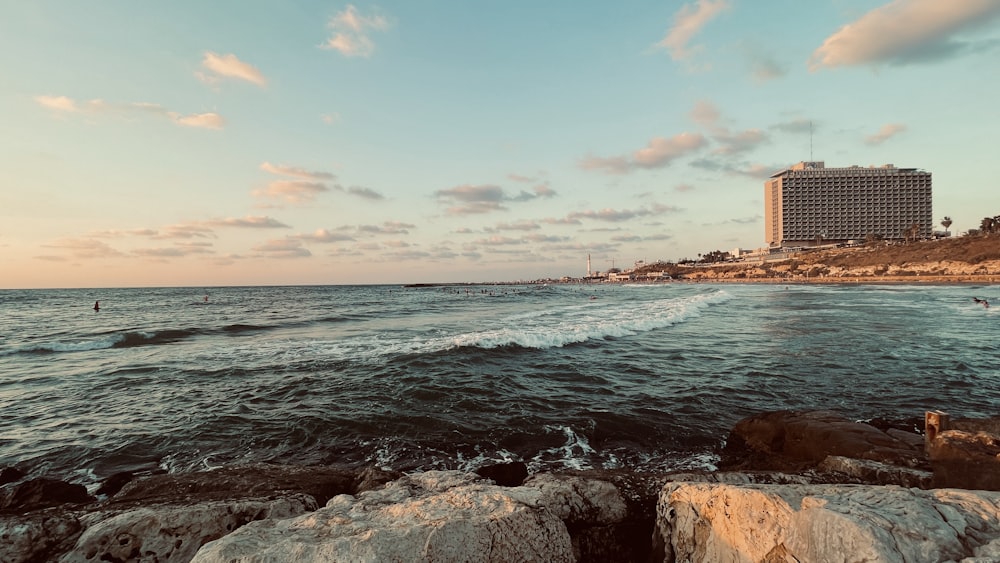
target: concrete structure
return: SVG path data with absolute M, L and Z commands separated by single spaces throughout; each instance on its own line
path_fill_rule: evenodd
M 864 240 L 871 234 L 885 240 L 901 240 L 914 235 L 918 238 L 930 237 L 932 233 L 932 173 L 912 168 L 897 168 L 890 164 L 879 167 L 826 168 L 822 161 L 800 163 L 772 175 L 765 183 L 765 237 L 770 247 L 810 246 Z

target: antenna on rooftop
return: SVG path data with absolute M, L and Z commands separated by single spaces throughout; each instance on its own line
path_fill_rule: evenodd
M 810 162 L 814 161 L 813 160 L 813 125 L 811 119 L 809 123 L 810 125 Z

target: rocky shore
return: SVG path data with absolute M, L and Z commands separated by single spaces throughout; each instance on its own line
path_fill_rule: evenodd
M 928 412 L 923 420 L 856 422 L 829 411 L 784 411 L 758 414 L 737 423 L 726 442 L 718 472 L 648 474 L 617 470 L 529 474 L 522 463 L 483 467 L 478 472 L 434 471 L 406 475 L 377 469 L 351 470 L 329 467 L 263 466 L 234 467 L 199 473 L 111 477 L 91 496 L 83 486 L 52 479 L 28 479 L 16 468 L 3 468 L 0 480 L 0 561 L 179 561 L 765 561 L 1000 561 L 1000 419 L 953 420 L 945 413 Z

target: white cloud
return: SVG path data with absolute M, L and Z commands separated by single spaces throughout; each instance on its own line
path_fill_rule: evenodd
M 204 222 L 207 225 L 217 227 L 259 228 L 289 228 L 289 226 L 268 216 L 248 216 L 241 218 L 229 218 L 217 219 Z
M 348 57 L 369 57 L 374 51 L 374 43 L 369 35 L 373 31 L 383 31 L 388 28 L 389 24 L 387 19 L 380 15 L 366 16 L 360 14 L 355 6 L 349 4 L 344 10 L 332 17 L 328 23 L 328 28 L 332 29 L 332 34 L 321 47 L 327 49 L 335 50 Z
M 304 203 L 314 201 L 318 195 L 329 190 L 323 183 L 312 182 L 299 180 L 276 180 L 268 184 L 266 188 L 252 192 L 257 196 L 274 199 L 280 199 L 290 203 Z
M 234 78 L 247 81 L 264 87 L 267 81 L 261 72 L 254 66 L 242 61 L 232 54 L 219 55 L 213 52 L 205 52 L 201 65 L 211 74 L 197 73 L 198 77 L 207 82 L 212 83 L 216 82 L 222 78 Z
M 699 100 L 692 109 L 690 113 L 691 119 L 700 125 L 710 127 L 714 127 L 720 118 L 720 113 L 717 107 L 712 103 L 706 100 Z
M 675 160 L 698 151 L 707 143 L 705 137 L 699 134 L 684 132 L 669 138 L 655 137 L 649 141 L 646 147 L 637 150 L 629 157 L 624 156 L 602 157 L 589 155 L 578 162 L 578 166 L 583 169 L 601 171 L 611 174 L 624 174 L 637 169 L 651 169 L 665 167 Z
M 682 60 L 690 58 L 696 50 L 689 47 L 690 42 L 709 22 L 731 6 L 727 0 L 697 0 L 696 4 L 686 4 L 674 15 L 674 24 L 658 45 L 667 49 L 674 60 Z
M 878 132 L 872 135 L 866 136 L 865 141 L 867 145 L 878 145 L 901 133 L 908 128 L 902 124 L 887 124 L 882 126 Z
M 650 140 L 646 148 L 637 150 L 633 155 L 633 165 L 643 168 L 659 168 L 667 165 L 674 160 L 699 149 L 706 143 L 703 135 L 684 132 L 670 138 L 656 137 Z
M 980 25 L 1000 15 L 1000 3 L 996 0 L 896 0 L 869 12 L 856 21 L 844 26 L 831 36 L 812 54 L 809 63 L 811 70 L 830 67 L 885 63 L 898 64 L 947 58 L 973 47 L 973 43 L 960 41 L 954 38 L 958 33 Z
M 34 98 L 36 102 L 45 107 L 59 111 L 72 112 L 78 111 L 75 100 L 65 96 L 49 96 L 41 95 Z
M 99 99 L 95 99 L 80 103 L 73 99 L 65 96 L 43 96 L 33 98 L 40 106 L 66 113 L 102 113 L 126 115 L 138 112 L 166 117 L 176 124 L 189 127 L 216 129 L 223 129 L 225 121 L 218 113 L 184 114 L 170 111 L 158 104 L 146 102 L 116 103 L 109 103 Z
M 189 127 L 212 129 L 222 129 L 225 124 L 224 119 L 217 113 L 208 113 L 184 115 L 173 113 L 169 114 L 172 120 L 177 124 Z
M 307 249 L 303 247 L 300 240 L 293 238 L 286 238 L 284 239 L 270 240 L 261 245 L 256 246 L 251 249 L 260 257 L 279 258 L 290 258 L 307 257 L 311 256 L 311 252 Z
M 275 165 L 268 162 L 265 162 L 260 165 L 260 169 L 266 172 L 276 175 L 284 175 L 309 180 L 326 180 L 336 178 L 333 174 L 322 171 L 311 171 L 297 167 L 282 165 Z

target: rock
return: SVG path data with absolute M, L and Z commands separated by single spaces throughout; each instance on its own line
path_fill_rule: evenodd
M 385 484 L 402 476 L 401 472 L 380 469 L 373 466 L 369 466 L 363 470 L 355 479 L 354 484 L 354 492 L 358 493 L 379 488 L 385 485 Z M 329 499 L 323 499 L 324 504 Z
M 0 515 L 0 561 L 7 563 L 24 563 L 56 560 L 58 555 L 70 550 L 83 528 L 77 517 L 60 510 L 52 509 L 27 515 Z
M 575 504 L 558 502 L 550 509 L 544 502 L 545 496 L 539 488 L 523 487 L 505 488 L 483 482 L 474 474 L 444 471 L 430 471 L 404 477 L 382 488 L 354 496 L 342 495 L 331 498 L 325 507 L 311 514 L 287 520 L 268 520 L 252 523 L 223 538 L 205 545 L 194 557 L 194 562 L 312 561 L 574 561 L 569 531 L 556 513 L 572 514 Z
M 481 467 L 475 472 L 484 478 L 493 480 L 498 485 L 512 487 L 521 485 L 527 477 L 528 473 L 526 464 L 522 462 L 514 462 L 510 463 L 497 464 Z
M 252 521 L 271 518 L 287 518 L 317 509 L 317 504 L 313 498 L 300 494 L 294 494 L 288 497 L 275 499 L 246 499 L 235 501 L 212 501 L 190 505 L 169 505 L 137 508 L 109 516 L 98 513 L 88 515 L 87 520 L 92 521 L 79 538 L 72 550 L 60 559 L 61 563 L 75 563 L 109 561 L 129 561 L 188 562 L 202 545 L 225 535 Z
M 0 472 L 0 485 L 11 483 L 19 480 L 24 477 L 24 473 L 16 468 L 15 467 L 5 466 Z
M 795 471 L 813 467 L 830 455 L 872 460 L 895 465 L 920 466 L 924 458 L 922 450 L 864 423 L 853 422 L 832 411 L 776 411 L 751 416 L 740 421 L 732 429 L 723 452 L 720 469 Z
M 46 478 L 37 478 L 15 484 L 0 491 L 0 509 L 10 509 L 25 512 L 30 510 L 67 504 L 76 504 L 89 502 L 96 500 L 89 495 L 83 485 L 68 483 L 64 481 Z
M 938 433 L 934 439 L 928 443 L 928 452 L 933 470 L 933 486 L 996 491 L 1000 490 L 1000 436 L 983 432 L 972 433 L 959 430 L 945 430 Z
M 339 494 L 355 492 L 356 472 L 328 467 L 277 465 L 252 465 L 224 468 L 212 471 L 191 473 L 154 475 L 129 482 L 110 500 L 116 504 L 133 504 L 140 503 L 165 504 L 192 503 L 210 500 L 225 500 L 237 498 L 251 498 L 298 492 L 311 496 L 322 506 L 330 498 Z
M 883 485 L 896 485 L 905 487 L 930 488 L 933 480 L 933 474 L 929 471 L 891 465 L 869 460 L 856 459 L 838 456 L 828 456 L 817 468 L 822 471 L 839 473 L 853 477 L 866 484 Z
M 104 480 L 95 492 L 96 495 L 107 496 L 112 496 L 119 492 L 125 485 L 134 479 L 134 474 L 131 472 L 120 472 L 112 475 Z
M 959 560 L 997 549 L 994 543 L 1000 536 L 1000 493 L 946 489 L 923 491 L 892 486 L 842 485 L 739 485 L 674 482 L 664 486 L 658 505 L 657 533 L 658 559 L 666 562 L 683 561 L 893 561 L 914 562 Z

